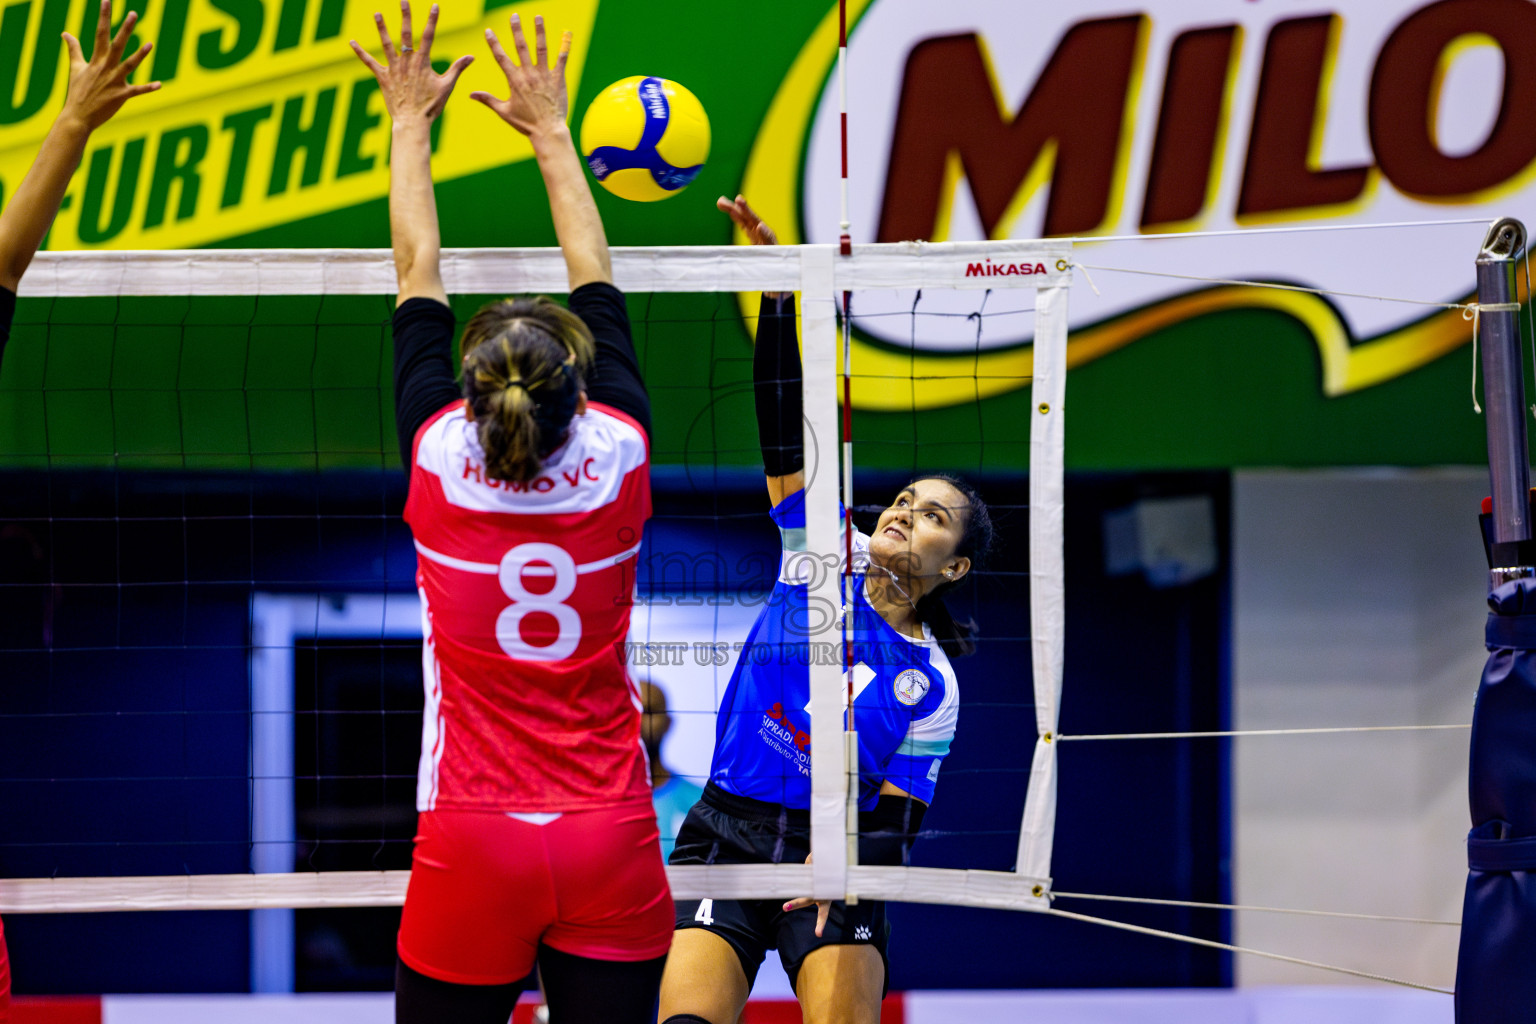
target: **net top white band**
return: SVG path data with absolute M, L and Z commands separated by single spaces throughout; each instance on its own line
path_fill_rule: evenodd
M 398 906 L 403 903 L 410 872 L 401 870 L 75 878 L 0 879 L 0 914 L 169 910 L 242 910 L 275 908 Z M 1007 872 L 926 868 L 854 867 L 848 870 L 853 890 L 869 898 L 1042 912 L 1049 910 L 1048 881 Z M 812 864 L 756 864 L 752 865 L 672 866 L 666 869 L 674 898 L 790 898 L 803 895 L 811 888 Z
M 43 252 L 38 255 L 18 291 L 22 297 L 393 295 L 397 286 L 391 251 L 384 249 L 207 250 Z M 1031 288 L 1071 284 L 1071 244 L 1066 242 L 888 243 L 854 246 L 852 257 L 839 257 L 834 266 L 835 288 L 850 290 L 910 287 L 915 280 L 930 288 Z M 790 291 L 800 289 L 802 251 L 836 246 L 615 247 L 611 252 L 616 285 L 633 292 L 730 292 L 764 290 Z M 450 294 L 564 293 L 569 287 L 564 260 L 557 248 L 443 250 L 443 281 Z

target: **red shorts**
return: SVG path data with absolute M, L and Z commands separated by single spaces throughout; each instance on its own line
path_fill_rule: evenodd
M 673 933 L 674 911 L 660 850 L 656 815 L 649 798 L 614 807 L 563 813 L 540 825 L 499 812 L 435 811 L 421 813 L 398 945 L 399 957 L 416 972 L 450 983 L 484 985 L 507 984 L 531 973 L 540 942 L 571 955 L 610 961 L 647 961 L 667 954 Z

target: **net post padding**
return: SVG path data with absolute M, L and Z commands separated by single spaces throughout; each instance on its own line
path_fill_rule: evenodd
M 835 257 L 833 246 L 622 247 L 611 250 L 615 283 L 630 292 L 802 291 L 806 376 L 805 411 L 822 451 L 837 451 L 836 294 L 845 291 L 911 288 L 1038 290 L 1031 459 L 1030 523 L 1032 647 L 1038 740 L 1016 872 L 849 865 L 844 832 L 848 772 L 842 732 L 842 674 L 838 664 L 812 666 L 812 750 L 838 752 L 812 761 L 812 864 L 699 866 L 668 868 L 677 898 L 843 896 L 1045 911 L 1055 807 L 1055 749 L 1043 737 L 1053 731 L 1061 683 L 1061 405 L 1064 388 L 1067 289 L 1071 282 L 1071 243 L 1009 241 L 972 243 L 887 243 L 854 246 L 852 255 Z M 396 288 L 392 253 L 382 250 L 227 250 L 40 253 L 19 290 L 23 297 L 301 295 L 390 295 Z M 173 909 L 243 909 L 396 905 L 402 901 L 409 872 L 327 872 L 80 879 L 0 879 L 0 913 Z M 565 293 L 569 287 L 563 258 L 557 249 L 446 250 L 443 254 L 444 283 L 450 294 Z M 807 473 L 807 545 L 813 553 L 840 551 L 836 465 Z M 838 573 L 819 573 L 832 609 L 841 604 Z M 831 623 L 824 642 L 838 643 L 838 630 Z
M 1049 879 L 1054 835 L 1057 788 L 1056 735 L 1063 676 L 1064 626 L 1064 403 L 1067 331 L 1067 289 L 1059 285 L 1040 289 L 1037 293 L 1031 416 L 1029 502 L 1031 652 L 1037 726 L 1037 735 L 1022 821 L 1016 868 L 1018 874 Z

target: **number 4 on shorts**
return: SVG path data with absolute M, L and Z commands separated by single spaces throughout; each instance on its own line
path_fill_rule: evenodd
M 710 926 L 714 923 L 714 919 L 712 915 L 712 909 L 713 899 L 706 898 L 701 900 L 700 905 L 694 917 L 694 920 L 706 926 Z

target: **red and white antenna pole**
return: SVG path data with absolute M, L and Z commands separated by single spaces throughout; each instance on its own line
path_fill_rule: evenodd
M 839 31 L 838 76 L 840 123 L 841 169 L 840 198 L 840 251 L 843 256 L 851 255 L 848 179 L 848 131 L 846 66 L 847 58 L 847 21 L 846 0 L 839 0 Z
M 849 779 L 846 814 L 847 864 L 858 864 L 859 786 L 859 758 L 854 716 L 853 639 L 854 633 L 853 508 L 851 364 L 851 292 L 844 289 L 842 328 L 842 486 L 844 510 L 843 613 L 843 635 L 846 709 L 845 758 Z M 847 52 L 847 17 L 846 0 L 839 0 L 839 31 L 838 74 L 841 162 L 839 239 L 841 256 L 851 256 L 848 177 Z
M 852 652 L 847 640 L 852 634 L 852 624 L 845 615 L 853 603 L 853 521 L 851 362 L 851 291 L 843 290 L 842 329 L 842 479 L 845 510 L 844 550 L 845 666 L 847 678 L 847 729 L 853 731 L 853 709 Z M 844 256 L 852 255 L 849 216 L 847 82 L 847 0 L 838 0 L 839 20 L 838 77 L 841 161 L 840 202 L 840 253 Z M 849 770 L 856 771 L 856 760 Z
M 843 290 L 842 343 L 842 454 L 845 521 L 844 542 L 845 610 L 852 605 L 853 542 L 854 530 L 852 518 L 853 491 L 852 468 L 851 337 L 851 291 Z M 839 252 L 844 256 L 851 255 L 848 173 L 847 59 L 847 1 L 838 0 L 839 22 L 838 76 L 841 160 Z M 845 665 L 848 677 L 848 730 L 853 730 L 852 653 L 845 642 Z M 851 631 L 852 624 L 845 619 L 845 629 Z

